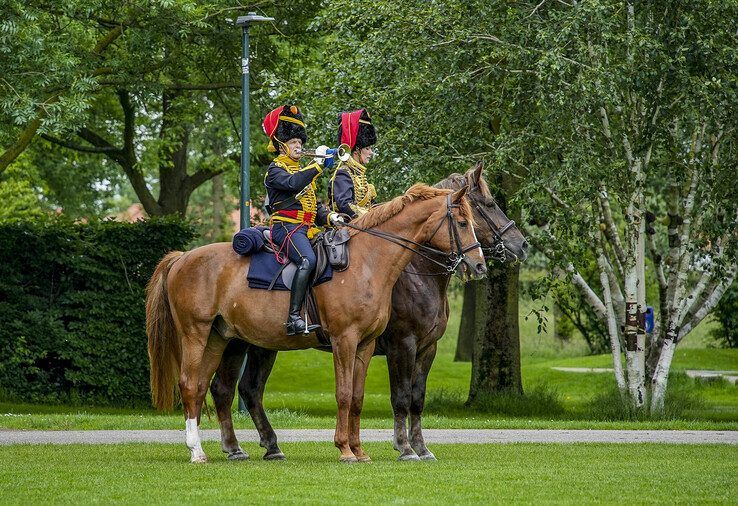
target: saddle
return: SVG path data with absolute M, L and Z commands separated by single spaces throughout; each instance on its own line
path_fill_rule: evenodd
M 316 256 L 316 266 L 311 279 L 311 287 L 308 292 L 305 302 L 308 316 L 308 322 L 317 324 L 322 326 L 316 332 L 319 341 L 323 347 L 331 348 L 330 338 L 323 330 L 313 289 L 314 284 L 324 276 L 329 265 L 333 270 L 341 272 L 349 267 L 349 255 L 347 246 L 350 236 L 348 229 L 333 229 L 319 234 L 310 241 Z M 288 262 L 276 273 L 269 286 L 268 290 L 272 289 L 280 275 L 285 286 L 290 289 L 297 267 L 293 262 Z M 274 251 L 271 247 L 271 233 L 269 229 L 264 229 L 262 233 L 265 239 L 263 249 L 274 255 Z
M 345 229 L 333 229 L 320 233 L 310 241 L 316 256 L 316 267 L 312 275 L 311 284 L 313 284 L 322 277 L 329 264 L 334 271 L 340 272 L 347 269 L 349 265 L 349 255 L 347 244 L 350 238 L 349 231 Z M 288 262 L 278 271 L 268 289 L 272 289 L 280 274 L 285 285 L 290 289 L 297 266 L 292 262 Z M 267 228 L 262 231 L 265 240 L 263 249 L 271 254 L 275 253 L 271 246 L 271 231 Z

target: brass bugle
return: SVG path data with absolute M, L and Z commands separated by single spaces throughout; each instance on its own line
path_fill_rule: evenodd
M 322 158 L 324 159 L 336 157 L 341 161 L 346 162 L 350 157 L 350 148 L 348 144 L 342 144 L 336 149 L 331 148 L 324 154 L 317 154 L 314 149 L 301 149 L 299 152 L 300 155 L 312 158 Z

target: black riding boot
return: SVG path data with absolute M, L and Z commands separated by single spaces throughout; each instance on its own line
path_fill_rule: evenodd
M 301 317 L 300 312 L 310 283 L 311 271 L 308 260 L 303 259 L 294 276 L 291 288 L 289 312 L 286 324 L 286 329 L 287 335 L 293 335 L 305 332 L 306 323 Z M 320 325 L 307 325 L 307 333 L 320 329 Z

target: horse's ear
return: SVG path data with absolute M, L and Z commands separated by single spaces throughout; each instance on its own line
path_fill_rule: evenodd
M 456 204 L 460 203 L 462 199 L 465 195 L 468 189 L 468 186 L 464 186 L 460 189 L 453 193 L 452 198 L 452 202 Z
M 473 170 L 472 175 L 472 181 L 478 184 L 479 184 L 480 181 L 482 176 L 483 170 L 483 162 L 479 160 Z

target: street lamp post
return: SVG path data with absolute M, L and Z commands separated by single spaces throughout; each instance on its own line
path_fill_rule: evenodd
M 252 22 L 271 21 L 275 19 L 258 15 L 254 12 L 250 12 L 245 16 L 238 16 L 236 25 L 242 27 L 242 58 L 241 62 L 242 72 L 241 119 L 241 180 L 240 203 L 240 229 L 250 227 L 250 210 L 251 206 L 250 191 L 250 110 L 249 106 L 250 80 L 249 29 Z M 238 408 L 242 413 L 247 409 L 239 393 L 238 400 Z M 246 360 L 244 360 L 240 370 L 239 381 L 244 371 Z
M 242 58 L 241 62 L 242 70 L 241 120 L 241 136 L 242 140 L 241 151 L 241 184 L 240 207 L 240 228 L 242 229 L 250 226 L 250 128 L 250 110 L 249 106 L 250 80 L 249 30 L 251 23 L 261 21 L 273 21 L 275 18 L 265 17 L 250 11 L 247 16 L 238 16 L 236 25 L 242 27 Z

